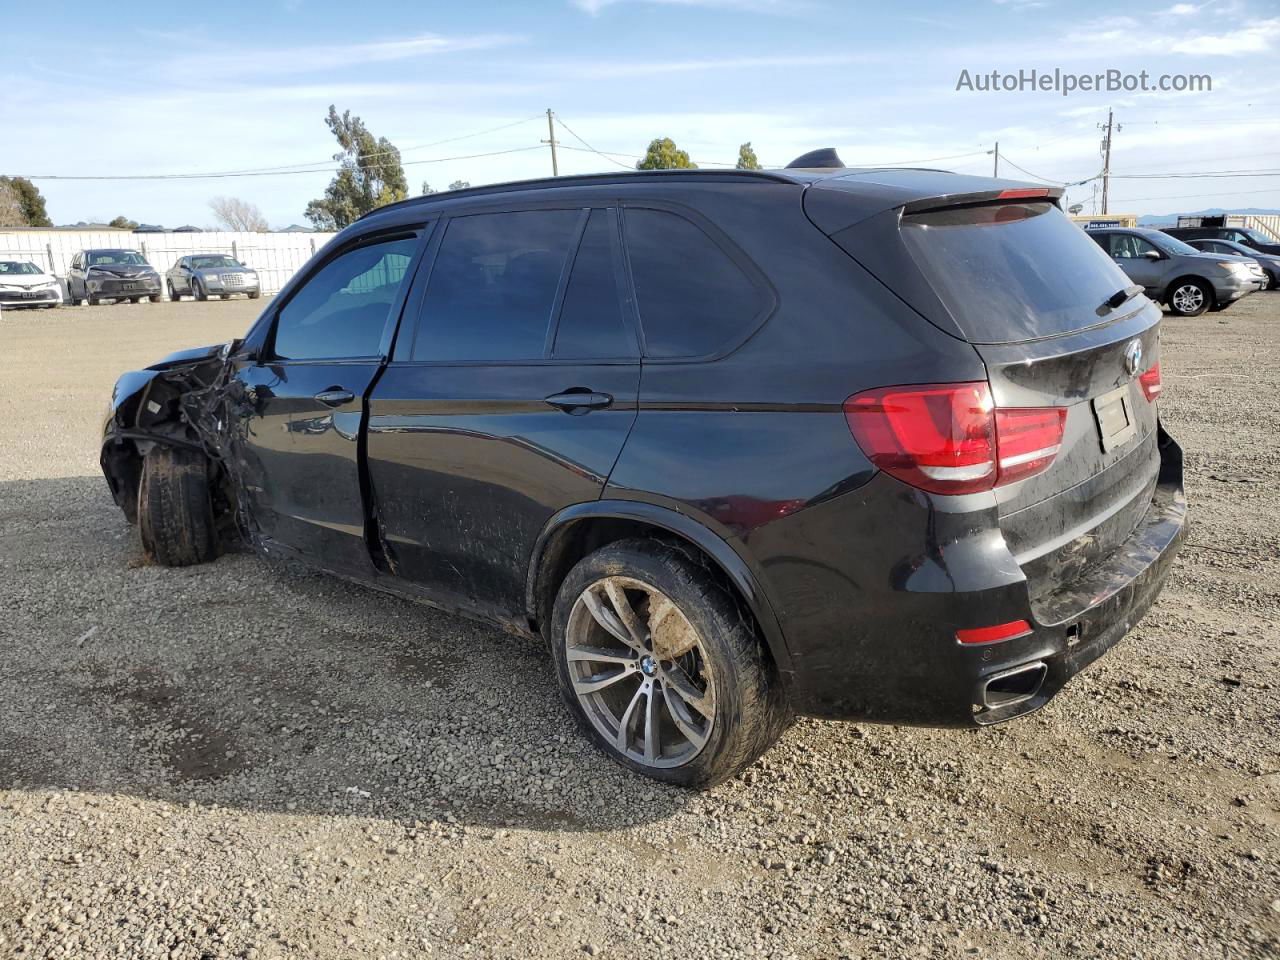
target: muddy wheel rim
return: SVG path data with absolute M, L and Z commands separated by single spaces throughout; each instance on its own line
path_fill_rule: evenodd
M 716 697 L 713 671 L 700 636 L 678 606 L 658 589 L 633 578 L 616 576 L 599 579 L 582 590 L 571 611 L 565 634 L 565 653 L 573 691 L 595 730 L 630 760 L 655 768 L 679 767 L 693 760 L 707 744 L 714 726 Z
M 1175 307 L 1181 312 L 1192 312 L 1200 308 L 1204 301 L 1204 293 L 1197 285 L 1186 284 L 1176 290 L 1172 298 Z

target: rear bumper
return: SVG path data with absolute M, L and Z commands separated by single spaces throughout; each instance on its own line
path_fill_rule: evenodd
M 936 726 L 983 726 L 1031 713 L 1049 700 L 1077 673 L 1117 643 L 1144 615 L 1157 598 L 1185 536 L 1188 511 L 1183 491 L 1181 449 L 1161 428 L 1159 432 L 1160 470 L 1147 512 L 1123 545 L 1079 577 L 1031 603 L 1027 582 L 993 520 L 990 529 L 980 529 L 973 514 L 945 515 L 931 509 L 923 496 L 881 475 L 854 493 L 804 535 L 812 547 L 843 545 L 849 566 L 840 572 L 810 564 L 799 582 L 789 579 L 787 562 L 771 563 L 769 593 L 780 620 L 789 654 L 788 693 L 797 712 L 825 718 Z M 957 628 L 1026 620 L 1033 630 L 1018 638 L 981 646 L 963 646 L 954 639 Z M 898 558 L 891 544 L 911 541 L 927 546 Z M 798 617 L 799 601 L 822 604 L 816 611 Z M 867 559 L 857 545 L 878 544 Z

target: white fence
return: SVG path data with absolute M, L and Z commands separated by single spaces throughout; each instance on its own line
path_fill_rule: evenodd
M 65 281 L 69 262 L 80 250 L 100 248 L 137 249 L 162 275 L 182 256 L 199 253 L 227 253 L 257 271 L 263 293 L 274 293 L 335 235 L 331 233 L 258 233 L 236 232 L 170 233 L 135 233 L 117 230 L 66 230 L 31 228 L 15 230 L 0 230 L 0 259 L 21 259 L 30 261 Z

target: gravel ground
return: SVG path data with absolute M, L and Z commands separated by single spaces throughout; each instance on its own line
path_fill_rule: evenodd
M 240 552 L 193 570 L 149 567 L 96 469 L 96 431 L 116 372 L 180 347 L 215 342 L 243 332 L 259 305 L 242 301 L 65 309 L 0 317 L 0 663 L 0 956 L 90 958 L 747 957 L 1277 957 L 1280 953 L 1280 322 L 1280 293 L 1255 295 L 1226 313 L 1164 323 L 1165 420 L 1185 447 L 1195 530 L 1160 602 L 1130 637 L 1036 716 L 990 730 L 959 732 L 800 721 L 745 777 L 702 795 L 655 786 L 607 762 L 570 727 L 542 650 L 489 628 Z

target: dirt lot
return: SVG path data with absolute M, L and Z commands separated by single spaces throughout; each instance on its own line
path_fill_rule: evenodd
M 242 333 L 259 306 L 245 301 L 102 307 L 3 315 L 0 328 L 0 956 L 88 958 L 659 957 L 1277 957 L 1280 952 L 1280 292 L 1196 320 L 1166 319 L 1164 418 L 1186 449 L 1194 531 L 1162 600 L 1130 637 L 1035 717 L 991 730 L 959 732 L 801 722 L 745 777 L 702 796 L 658 787 L 605 762 L 568 724 L 542 650 L 492 629 L 240 553 L 199 569 L 169 570 L 143 564 L 135 534 L 112 504 L 96 465 L 99 422 L 115 373 L 179 347 L 214 342 Z

